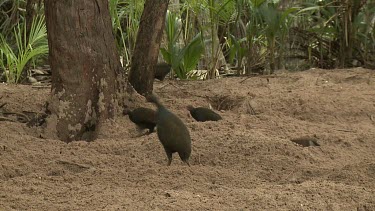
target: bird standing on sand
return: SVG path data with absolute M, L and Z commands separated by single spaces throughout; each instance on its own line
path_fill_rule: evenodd
M 153 132 L 156 125 L 156 112 L 153 110 L 148 108 L 141 107 L 137 108 L 132 111 L 126 113 L 125 111 L 124 113 L 129 115 L 129 119 L 134 123 L 136 124 L 139 129 L 147 129 L 149 130 L 147 134 L 151 134 Z
M 157 107 L 156 119 L 157 125 L 157 134 L 159 139 L 163 146 L 165 151 L 168 158 L 168 165 L 170 165 L 172 161 L 172 154 L 176 152 L 178 153 L 182 161 L 186 163 L 190 166 L 189 162 L 189 158 L 191 153 L 191 140 L 189 132 L 187 128 L 180 118 L 179 118 L 174 114 L 162 105 L 158 98 L 153 94 L 147 96 L 147 101 L 154 103 Z
M 171 69 L 171 65 L 167 63 L 163 62 L 164 63 L 160 63 L 156 64 L 154 68 L 155 68 L 155 73 L 154 78 L 159 79 L 157 80 L 163 81 L 166 76 L 170 71 Z
M 203 107 L 199 107 L 195 108 L 192 106 L 191 105 L 187 106 L 187 108 L 190 112 L 191 116 L 197 121 L 201 122 L 210 121 L 217 121 L 222 119 L 222 117 L 218 114 L 212 110 L 208 108 Z

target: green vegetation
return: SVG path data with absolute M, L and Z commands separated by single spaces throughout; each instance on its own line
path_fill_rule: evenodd
M 3 35 L 0 35 L 0 67 L 4 72 L 5 78 L 8 83 L 18 83 L 23 72 L 27 64 L 31 60 L 36 60 L 39 56 L 43 56 L 48 53 L 47 34 L 44 20 L 44 16 L 38 16 L 33 20 L 28 38 L 26 32 L 26 24 L 22 23 L 17 24 L 12 35 L 15 39 L 17 44 L 13 48 L 12 44 L 8 43 Z
M 171 64 L 172 68 L 176 74 L 178 78 L 183 79 L 188 79 L 188 73 L 196 67 L 199 60 L 204 50 L 204 47 L 202 37 L 200 32 L 193 38 L 184 46 L 180 47 L 178 42 L 182 31 L 181 24 L 181 19 L 176 15 L 167 10 L 166 25 L 165 30 L 167 39 L 166 40 L 167 44 L 167 48 L 162 48 L 160 49 L 164 59 L 167 63 Z
M 197 69 L 204 69 L 208 70 L 207 78 L 215 77 L 216 69 L 224 65 L 236 71 L 237 74 L 263 73 L 272 73 L 277 69 L 302 70 L 313 67 L 326 68 L 342 68 L 359 66 L 375 69 L 375 1 L 339 0 L 217 0 L 182 0 L 171 2 L 166 21 L 165 35 L 161 49 L 161 54 L 166 62 L 171 64 L 176 77 L 184 79 L 194 76 L 188 72 Z M 48 53 L 42 7 L 38 9 L 29 35 L 26 31 L 26 1 L 16 0 L 0 0 L 0 70 L 0 74 L 5 81 L 15 83 L 19 82 L 28 63 L 32 61 L 37 65 L 42 65 L 44 61 L 36 59 Z M 109 0 L 110 12 L 112 18 L 113 30 L 124 66 L 129 65 L 135 43 L 144 1 L 130 0 Z

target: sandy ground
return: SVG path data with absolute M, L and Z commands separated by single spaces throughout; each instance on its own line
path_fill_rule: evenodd
M 155 91 L 169 109 L 177 114 L 185 122 L 191 133 L 193 149 L 189 167 L 174 154 L 172 165 L 168 167 L 166 156 L 156 134 L 138 137 L 135 125 L 131 123 L 127 116 L 120 116 L 107 124 L 107 129 L 100 135 L 100 139 L 89 143 L 81 141 L 67 144 L 60 141 L 40 138 L 40 128 L 30 128 L 19 122 L 0 121 L 0 210 L 150 210 L 342 210 L 374 211 L 375 207 L 375 71 L 362 69 L 340 70 L 314 70 L 295 73 L 280 72 L 271 77 L 229 78 L 205 81 L 175 81 L 155 82 Z M 37 89 L 30 86 L 0 84 L 0 103 L 7 103 L 4 109 L 15 112 L 29 111 L 41 112 L 50 89 Z M 188 104 L 196 106 L 211 106 L 220 109 L 223 121 L 202 123 L 194 121 L 185 108 Z M 289 140 L 293 138 L 317 135 L 319 147 L 302 147 Z M 144 103 L 149 107 L 154 108 L 151 104 Z

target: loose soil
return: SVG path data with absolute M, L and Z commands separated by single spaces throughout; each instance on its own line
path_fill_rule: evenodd
M 269 77 L 236 77 L 204 81 L 173 81 L 155 82 L 155 92 L 169 109 L 177 114 L 186 124 L 192 136 L 192 153 L 189 167 L 174 154 L 171 166 L 167 166 L 167 159 L 156 133 L 139 137 L 135 126 L 126 116 L 120 115 L 107 123 L 98 140 L 91 142 L 79 141 L 67 144 L 58 140 L 41 138 L 42 128 L 29 127 L 20 122 L 0 121 L 0 211 L 15 210 L 235 210 L 375 210 L 375 71 L 357 68 L 346 70 L 324 70 L 314 69 L 297 73 L 280 72 Z M 2 108 L 12 112 L 42 112 L 50 90 L 30 86 L 0 84 L 0 104 L 8 103 Z M 224 119 L 217 122 L 196 122 L 188 113 L 186 105 L 213 107 Z M 320 146 L 303 147 L 290 141 L 294 138 L 315 135 Z M 155 107 L 151 104 L 142 102 L 141 106 Z

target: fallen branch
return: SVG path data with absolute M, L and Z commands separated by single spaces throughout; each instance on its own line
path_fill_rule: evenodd
M 30 118 L 26 115 L 22 113 L 14 112 L 2 112 L 2 114 L 9 115 L 15 115 L 19 118 L 20 117 L 26 119 L 24 120 L 26 121 L 21 123 L 29 122 L 30 120 Z
M 15 120 L 8 118 L 0 116 L 0 121 L 4 121 L 17 122 Z

